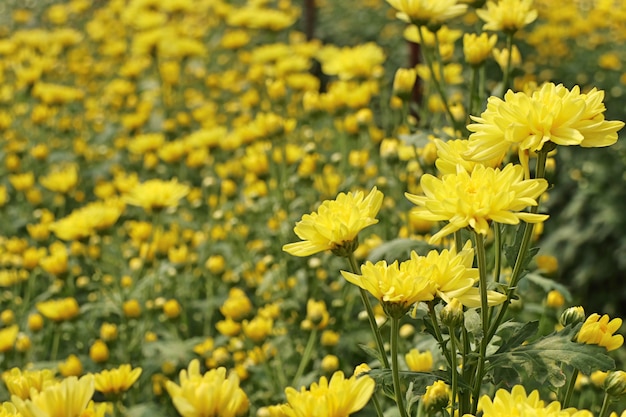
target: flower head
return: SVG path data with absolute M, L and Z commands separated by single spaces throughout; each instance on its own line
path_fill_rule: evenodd
M 522 151 L 539 151 L 549 142 L 563 146 L 579 145 L 583 147 L 600 147 L 612 145 L 617 141 L 617 133 L 625 124 L 620 121 L 608 121 L 604 119 L 605 107 L 603 103 L 604 91 L 594 89 L 586 93 L 582 93 L 577 85 L 570 91 L 562 85 L 547 83 L 538 90 L 531 93 L 507 91 L 503 100 L 493 96 L 488 99 L 487 109 L 478 117 L 470 116 L 475 123 L 469 125 L 467 129 L 471 131 L 469 149 L 465 156 L 473 160 L 480 161 L 502 158 L 514 144 Z
M 398 11 L 397 17 L 402 20 L 420 26 L 439 26 L 444 22 L 465 13 L 467 6 L 466 4 L 459 4 L 458 0 L 387 0 L 388 3 Z
M 41 370 L 33 371 L 25 370 L 23 371 L 18 368 L 13 368 L 2 373 L 2 379 L 11 395 L 15 395 L 24 400 L 30 398 L 31 390 L 38 392 L 42 391 L 45 388 L 58 382 L 54 377 L 53 371 L 47 370 Z
M 546 406 L 543 400 L 540 399 L 537 389 L 528 395 L 522 385 L 515 385 L 510 392 L 504 389 L 498 389 L 493 400 L 487 395 L 480 398 L 478 404 L 478 411 L 482 410 L 483 417 L 489 417 L 512 416 L 529 417 L 539 415 L 549 417 L 592 417 L 591 412 L 584 410 L 578 411 L 572 408 L 569 408 L 565 410 L 561 409 L 561 405 L 558 401 L 554 401 Z
M 88 374 L 79 379 L 75 377 L 68 377 L 59 383 L 45 387 L 41 392 L 36 392 L 32 389 L 30 399 L 24 400 L 14 394 L 11 398 L 13 403 L 23 417 L 62 416 L 81 416 L 83 411 L 87 408 L 88 404 L 92 397 L 94 392 L 94 375 Z
M 284 245 L 283 250 L 295 256 L 307 256 L 327 250 L 354 250 L 357 243 L 357 235 L 363 229 L 378 222 L 376 216 L 382 204 L 383 194 L 374 187 L 366 197 L 362 191 L 354 193 L 340 193 L 335 200 L 325 200 L 317 211 L 303 216 L 301 221 L 297 222 L 293 232 L 303 241 Z
M 497 41 L 497 35 L 488 36 L 486 32 L 479 35 L 467 33 L 463 37 L 463 49 L 465 61 L 471 65 L 476 66 L 481 64 L 490 56 Z
M 110 370 L 105 370 L 95 375 L 95 388 L 96 390 L 105 394 L 118 394 L 127 391 L 138 379 L 142 372 L 142 368 L 138 368 L 132 369 L 130 365 L 124 364 L 118 368 Z
M 598 345 L 604 347 L 609 351 L 617 349 L 623 345 L 624 339 L 623 335 L 615 334 L 622 324 L 622 319 L 618 318 L 611 320 L 608 315 L 601 316 L 597 313 L 593 313 L 586 319 L 577 336 L 577 342 L 582 343 Z
M 362 409 L 372 396 L 375 386 L 375 382 L 371 377 L 354 375 L 346 380 L 342 371 L 336 371 L 329 380 L 323 376 L 318 383 L 313 383 L 308 390 L 304 387 L 299 391 L 291 387 L 285 389 L 288 404 L 284 405 L 282 409 L 286 416 L 293 417 L 310 416 L 345 417 Z
M 56 322 L 59 322 L 69 320 L 75 317 L 79 314 L 79 306 L 75 298 L 71 297 L 65 297 L 67 298 L 44 301 L 37 303 L 36 308 L 43 316 Z
M 460 167 L 456 174 L 444 175 L 441 179 L 428 174 L 424 175 L 421 180 L 421 185 L 425 195 L 421 196 L 405 193 L 406 197 L 419 207 L 413 210 L 419 218 L 432 221 L 446 221 L 450 222 L 431 238 L 430 242 L 435 243 L 445 236 L 468 226 L 481 234 L 487 235 L 490 221 L 506 224 L 518 224 L 520 220 L 532 223 L 542 222 L 547 219 L 547 215 L 519 212 L 528 206 L 536 206 L 536 200 L 546 189 L 548 185 L 544 179 L 523 180 L 524 172 L 522 165 L 509 164 L 502 170 L 485 167 L 481 165 L 476 165 L 470 174 Z
M 126 196 L 125 201 L 129 204 L 142 207 L 148 212 L 157 211 L 170 207 L 176 207 L 180 199 L 184 198 L 189 192 L 189 187 L 183 184 L 179 184 L 176 179 L 165 181 L 158 179 L 152 179 L 143 183 L 137 184 Z
M 481 9 L 476 10 L 477 15 L 485 22 L 483 30 L 510 32 L 514 32 L 533 22 L 538 16 L 537 10 L 532 9 L 532 0 L 499 0 L 498 2 L 490 1 L 487 2 L 487 10 Z
M 200 373 L 200 362 L 195 359 L 190 362 L 188 369 L 180 371 L 180 386 L 171 381 L 166 381 L 166 388 L 179 414 L 184 417 L 232 417 L 244 415 L 248 411 L 249 401 L 245 393 L 239 386 L 239 379 L 236 373 L 232 372 L 226 377 L 226 369 L 222 367 L 211 370 L 203 374 Z
M 18 335 L 19 329 L 19 325 L 14 325 L 1 329 L 0 330 L 0 352 L 5 352 L 13 348 Z

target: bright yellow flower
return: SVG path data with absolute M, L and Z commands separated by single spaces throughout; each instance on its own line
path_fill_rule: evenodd
M 487 33 L 481 33 L 480 35 L 467 33 L 463 37 L 463 49 L 465 61 L 471 65 L 476 66 L 481 64 L 490 56 L 497 41 L 497 35 L 488 36 Z
M 608 315 L 601 316 L 596 313 L 592 313 L 586 320 L 580 330 L 577 337 L 577 342 L 582 343 L 598 345 L 604 347 L 609 351 L 617 349 L 623 345 L 624 339 L 623 335 L 615 334 L 622 324 L 622 318 L 615 318 L 611 321 Z
M 37 309 L 42 315 L 51 320 L 58 322 L 69 320 L 75 317 L 79 314 L 79 306 L 75 298 L 71 297 L 65 297 L 67 298 L 43 301 L 36 304 Z
M 407 312 L 413 304 L 434 299 L 434 284 L 423 275 L 413 273 L 403 262 L 400 266 L 397 261 L 389 265 L 383 260 L 374 264 L 368 260 L 361 268 L 362 275 L 341 271 L 345 279 L 370 293 L 381 302 L 387 314 L 393 317 L 401 316 Z
M 531 9 L 533 0 L 499 0 L 497 3 L 493 1 L 488 1 L 486 5 L 487 10 L 481 9 L 476 10 L 477 15 L 486 22 L 482 30 L 510 32 L 514 32 L 533 22 L 538 16 L 537 10 Z
M 571 91 L 561 85 L 546 83 L 540 89 L 529 94 L 522 92 L 515 93 L 509 89 L 503 100 L 493 96 L 488 99 L 487 109 L 479 117 L 471 116 L 475 123 L 467 126 L 471 132 L 469 150 L 465 156 L 473 160 L 482 161 L 504 157 L 512 145 L 518 145 L 520 151 L 540 151 L 546 143 L 551 142 L 558 145 L 579 145 L 583 147 L 602 147 L 614 144 L 618 137 L 617 133 L 625 124 L 620 121 L 605 121 L 604 116 L 605 107 L 603 103 L 604 92 L 594 88 L 587 93 L 581 93 L 578 86 L 573 87 Z
M 441 410 L 449 404 L 451 392 L 449 387 L 443 380 L 438 380 L 426 388 L 426 391 L 422 397 L 422 403 L 427 411 L 433 413 Z
M 461 15 L 466 12 L 467 4 L 459 4 L 457 0 L 387 0 L 388 3 L 398 11 L 397 18 L 409 23 L 412 23 L 419 26 L 437 26 L 448 20 Z
M 285 389 L 288 404 L 284 405 L 282 409 L 286 416 L 293 417 L 300 417 L 304 416 L 313 417 L 346 417 L 362 409 L 372 396 L 375 386 L 374 380 L 368 376 L 358 377 L 354 375 L 347 380 L 342 371 L 337 371 L 332 376 L 329 382 L 326 377 L 321 377 L 318 383 L 313 383 L 308 390 L 304 387 L 299 391 L 291 387 Z
M 468 152 L 470 144 L 469 140 L 460 140 L 462 139 L 444 141 L 440 139 L 435 139 L 434 141 L 437 151 L 437 157 L 435 164 L 439 171 L 443 175 L 457 173 L 457 166 L 461 165 L 467 172 L 472 172 L 476 165 L 480 164 L 494 168 L 498 167 L 502 163 L 501 159 L 494 159 L 487 161 L 475 162 L 463 156 Z
M 80 376 L 83 372 L 83 367 L 82 363 L 79 358 L 75 355 L 71 353 L 64 362 L 59 363 L 58 368 L 61 375 L 65 377 L 74 376 Z
M 13 404 L 9 402 L 3 402 L 0 406 L 0 417 L 22 417 L 21 415 Z
M 15 343 L 19 330 L 18 325 L 14 325 L 1 329 L 0 330 L 0 352 L 6 352 L 12 349 Z
M 317 56 L 322 66 L 322 71 L 328 75 L 336 75 L 342 80 L 347 80 L 363 78 L 378 78 L 383 72 L 382 64 L 385 62 L 385 55 L 381 47 L 374 43 L 370 42 L 362 45 L 351 47 L 338 48 L 332 45 L 326 46 L 319 51 Z
M 140 376 L 142 372 L 142 368 L 138 368 L 132 369 L 129 364 L 124 364 L 118 368 L 110 370 L 103 370 L 102 372 L 95 374 L 95 388 L 96 390 L 105 394 L 116 394 L 127 391 L 137 380 Z
M 50 173 L 44 177 L 39 178 L 41 185 L 48 190 L 60 193 L 67 193 L 75 187 L 78 182 L 78 166 L 71 164 Z
M 245 393 L 239 386 L 239 379 L 236 373 L 232 372 L 226 377 L 226 369 L 222 367 L 208 371 L 204 375 L 200 374 L 200 362 L 195 359 L 190 362 L 188 369 L 180 371 L 180 386 L 171 381 L 166 381 L 166 388 L 177 410 L 182 417 L 234 417 L 246 414 L 249 407 L 249 401 Z
M 69 377 L 57 384 L 46 387 L 39 393 L 32 392 L 30 400 L 23 400 L 17 396 L 13 395 L 11 400 L 23 417 L 44 417 L 67 416 L 81 416 L 81 414 L 87 407 L 94 393 L 94 375 L 88 374 L 79 379 L 75 377 Z
M 527 395 L 524 387 L 520 385 L 515 385 L 510 392 L 502 388 L 497 391 L 493 400 L 486 395 L 480 398 L 478 404 L 478 411 L 482 410 L 482 417 L 492 417 L 511 416 L 528 417 L 540 415 L 547 417 L 592 417 L 591 412 L 584 410 L 578 411 L 572 408 L 562 410 L 559 402 L 555 401 L 546 406 L 539 396 L 539 392 L 536 390 Z
M 449 234 L 468 226 L 484 236 L 488 233 L 490 221 L 506 224 L 518 224 L 520 220 L 531 223 L 537 223 L 548 219 L 547 215 L 519 212 L 526 207 L 537 205 L 536 199 L 546 190 L 548 183 L 543 179 L 523 180 L 524 170 L 522 166 L 510 164 L 501 170 L 477 165 L 470 174 L 460 167 L 456 174 L 449 174 L 440 179 L 428 174 L 422 176 L 421 185 L 425 195 L 421 196 L 405 193 L 406 197 L 417 206 L 414 210 L 419 218 L 432 221 L 446 221 L 450 222 L 430 238 L 430 243 L 436 243 Z
M 405 360 L 408 367 L 410 371 L 417 372 L 431 372 L 433 368 L 433 357 L 431 351 L 429 350 L 422 352 L 414 348 L 409 351 L 405 356 Z
M 179 184 L 176 179 L 165 181 L 158 179 L 152 179 L 145 182 L 138 184 L 130 190 L 129 194 L 125 196 L 125 201 L 129 204 L 142 207 L 148 212 L 157 211 L 170 207 L 176 207 L 181 199 L 185 197 L 189 192 L 189 187 L 183 184 Z
M 2 379 L 11 395 L 15 395 L 24 400 L 30 398 L 31 390 L 38 392 L 57 382 L 52 371 L 46 369 L 34 371 L 25 370 L 23 371 L 18 368 L 13 368 L 2 373 Z
M 283 250 L 295 256 L 307 256 L 327 250 L 354 250 L 358 244 L 357 235 L 363 229 L 378 222 L 375 217 L 380 209 L 383 199 L 383 194 L 374 187 L 366 197 L 362 191 L 354 193 L 340 193 L 335 200 L 325 200 L 317 211 L 303 216 L 301 221 L 297 222 L 293 232 L 304 241 L 284 245 Z

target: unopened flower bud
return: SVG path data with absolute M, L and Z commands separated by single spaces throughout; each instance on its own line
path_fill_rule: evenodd
M 608 395 L 615 397 L 619 397 L 626 394 L 626 371 L 619 370 L 610 373 L 605 380 L 604 384 L 604 388 Z
M 458 327 L 462 325 L 464 321 L 464 317 L 463 306 L 459 300 L 455 298 L 453 298 L 450 303 L 449 303 L 441 310 L 440 315 L 442 323 L 447 326 L 454 327 Z
M 434 414 L 439 411 L 448 406 L 450 398 L 450 388 L 445 382 L 438 380 L 426 388 L 426 391 L 422 398 L 423 405 L 429 414 Z
M 561 315 L 559 320 L 560 324 L 564 326 L 573 325 L 584 322 L 585 320 L 585 314 L 584 310 L 582 306 L 574 306 L 576 307 L 571 307 L 565 310 Z

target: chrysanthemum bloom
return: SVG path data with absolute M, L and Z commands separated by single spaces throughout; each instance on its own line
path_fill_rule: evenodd
M 463 49 L 465 60 L 467 63 L 473 66 L 480 66 L 492 53 L 492 51 L 497 41 L 497 35 L 488 36 L 487 33 L 481 33 L 480 35 L 467 33 L 463 37 Z
M 5 328 L 0 329 L 0 352 L 7 352 L 13 348 L 19 331 L 19 325 L 13 325 Z
M 69 377 L 57 384 L 46 387 L 40 393 L 31 392 L 31 398 L 27 400 L 23 400 L 17 396 L 13 395 L 11 400 L 23 417 L 62 416 L 81 416 L 83 411 L 86 409 L 94 393 L 94 375 L 88 374 L 79 379 L 75 377 Z
M 426 410 L 431 413 L 438 412 L 449 405 L 451 393 L 450 388 L 443 380 L 438 380 L 426 388 L 426 391 L 422 397 L 422 402 Z
M 482 417 L 489 417 L 514 416 L 526 417 L 535 416 L 539 415 L 553 417 L 593 417 L 589 411 L 585 410 L 578 411 L 572 408 L 562 410 L 559 402 L 555 401 L 546 406 L 539 396 L 539 392 L 536 390 L 527 395 L 525 389 L 522 385 L 515 385 L 510 392 L 502 388 L 497 391 L 493 400 L 487 395 L 480 398 L 478 404 L 478 411 L 482 410 Z
M 429 350 L 422 352 L 416 349 L 411 349 L 405 356 L 405 360 L 408 367 L 411 371 L 416 372 L 431 372 L 433 368 L 433 359 L 432 352 Z
M 40 302 L 36 304 L 36 308 L 42 315 L 51 320 L 58 322 L 69 320 L 75 317 L 79 314 L 79 306 L 75 298 L 71 297 L 67 297 L 62 299 L 49 300 Z
M 577 336 L 577 342 L 582 343 L 598 345 L 604 347 L 609 351 L 617 349 L 623 345 L 624 339 L 623 335 L 615 334 L 622 324 L 622 318 L 615 318 L 611 321 L 608 315 L 601 316 L 597 313 L 593 313 L 586 319 Z
M 148 212 L 159 211 L 169 207 L 176 207 L 181 199 L 185 197 L 189 192 L 189 187 L 183 184 L 179 184 L 176 179 L 165 181 L 158 179 L 152 179 L 142 183 L 138 184 L 130 190 L 129 194 L 125 196 L 125 201 L 129 204 L 142 207 Z
M 532 0 L 499 0 L 498 2 L 490 1 L 486 3 L 487 10 L 481 9 L 476 10 L 477 15 L 485 22 L 482 30 L 500 31 L 513 33 L 534 21 L 538 15 L 537 10 L 532 9 Z
M 389 265 L 383 260 L 374 264 L 368 261 L 361 268 L 362 276 L 345 271 L 340 271 L 346 280 L 369 292 L 380 301 L 386 313 L 391 317 L 398 318 L 405 314 L 413 304 L 424 301 L 428 301 L 434 299 L 434 284 L 423 275 L 415 274 L 405 268 L 401 268 L 397 260 Z
M 297 222 L 293 232 L 303 241 L 284 245 L 283 250 L 295 256 L 307 256 L 327 250 L 343 255 L 354 251 L 358 245 L 358 233 L 365 228 L 379 222 L 375 217 L 380 209 L 383 199 L 383 194 L 374 187 L 366 197 L 362 191 L 354 193 L 340 193 L 335 200 L 325 200 L 317 211 L 303 216 L 301 221 Z
M 429 243 L 436 243 L 449 234 L 469 226 L 480 234 L 487 235 L 490 221 L 506 224 L 518 224 L 520 220 L 530 223 L 538 223 L 548 219 L 547 215 L 519 212 L 525 208 L 537 205 L 536 199 L 546 190 L 548 183 L 543 179 L 534 179 L 524 180 L 524 170 L 522 166 L 510 164 L 501 170 L 477 165 L 470 174 L 462 168 L 458 169 L 456 174 L 449 174 L 440 179 L 428 174 L 423 176 L 420 183 L 425 195 L 421 196 L 405 193 L 406 197 L 417 206 L 414 210 L 417 216 L 425 220 L 436 221 L 449 221 L 442 229 L 430 238 Z
M 354 375 L 346 380 L 342 371 L 337 371 L 332 376 L 329 382 L 325 376 L 320 377 L 319 383 L 313 383 L 308 390 L 304 387 L 299 391 L 291 387 L 285 389 L 288 404 L 284 405 L 281 411 L 290 417 L 299 417 L 303 416 L 346 417 L 362 409 L 372 396 L 375 386 L 374 380 L 368 376 L 358 377 Z
M 358 45 L 354 47 L 345 47 L 341 49 L 331 45 L 323 47 L 318 53 L 317 57 L 321 63 L 323 72 L 328 75 L 334 75 L 343 80 L 374 78 L 378 78 L 384 71 L 382 65 L 385 61 L 385 55 L 381 47 L 374 43 L 370 42 L 362 45 Z
M 448 303 L 455 299 L 470 308 L 479 307 L 481 303 L 479 289 L 475 286 L 479 279 L 478 269 L 472 267 L 474 259 L 474 251 L 469 240 L 458 254 L 454 248 L 450 250 L 445 249 L 441 251 L 432 250 L 425 256 L 421 256 L 412 250 L 410 259 L 402 263 L 400 268 L 411 276 L 427 278 L 432 284 L 433 297 L 438 297 Z M 502 303 L 507 297 L 495 291 L 488 290 L 488 304 L 492 306 Z
M 118 368 L 110 370 L 103 370 L 102 372 L 95 374 L 95 389 L 104 394 L 117 394 L 128 391 L 129 388 L 135 383 L 142 373 L 142 368 L 138 368 L 132 369 L 129 364 L 124 364 Z
M 58 382 L 54 377 L 53 371 L 47 370 L 41 370 L 33 371 L 25 370 L 23 371 L 18 368 L 13 368 L 10 370 L 2 373 L 2 379 L 11 395 L 15 395 L 24 400 L 30 398 L 31 390 L 39 392 L 49 386 L 57 383 Z
M 48 190 L 60 193 L 67 193 L 75 187 L 78 182 L 78 167 L 72 164 L 64 167 L 56 171 L 54 171 L 45 176 L 40 178 L 41 185 Z
M 196 358 L 190 362 L 188 369 L 180 371 L 180 386 L 171 381 L 166 381 L 166 388 L 179 414 L 184 417 L 231 417 L 240 416 L 247 413 L 249 406 L 249 401 L 245 393 L 239 386 L 239 379 L 236 373 L 232 372 L 226 377 L 226 369 L 222 367 L 208 371 L 204 374 L 200 374 L 200 362 Z
M 561 85 L 546 83 L 540 89 L 529 94 L 522 92 L 515 93 L 510 90 L 506 93 L 503 100 L 495 96 L 489 97 L 487 108 L 480 117 L 470 116 L 475 123 L 466 126 L 471 132 L 469 150 L 465 156 L 473 160 L 480 161 L 503 158 L 513 145 L 517 145 L 520 151 L 540 152 L 546 144 L 551 143 L 564 146 L 579 145 L 583 147 L 601 147 L 613 145 L 618 139 L 617 133 L 625 124 L 620 121 L 608 121 L 604 119 L 605 107 L 603 103 L 604 92 L 594 88 L 587 93 L 581 93 L 578 86 L 573 87 L 571 91 Z
M 0 406 L 0 417 L 22 417 L 19 413 L 15 406 L 12 403 L 8 402 L 3 402 Z
M 487 161 L 477 162 L 464 157 L 468 151 L 470 143 L 468 140 L 460 140 L 462 139 L 444 141 L 440 139 L 433 140 L 437 150 L 437 157 L 435 164 L 439 171 L 442 175 L 451 174 L 455 174 L 459 165 L 463 167 L 468 172 L 472 172 L 475 166 L 479 164 L 494 168 L 498 167 L 502 163 L 501 159 L 495 159 Z
M 458 0 L 387 0 L 388 3 L 398 11 L 397 18 L 409 23 L 412 23 L 419 26 L 432 26 L 437 27 L 446 21 L 463 14 L 467 8 L 467 4 L 459 4 Z

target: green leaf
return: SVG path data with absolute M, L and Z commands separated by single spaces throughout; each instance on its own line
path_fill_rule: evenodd
M 496 354 L 504 353 L 513 349 L 519 346 L 524 342 L 530 339 L 537 332 L 539 325 L 537 321 L 526 323 L 506 323 L 500 327 L 505 331 L 497 332 L 504 342 L 497 351 Z M 506 331 L 510 329 L 510 333 Z
M 582 344 L 572 341 L 577 333 L 581 325 L 574 327 L 568 327 L 558 332 L 553 333 L 528 344 L 512 348 L 505 352 L 500 350 L 488 358 L 488 368 L 493 374 L 496 381 L 510 380 L 512 369 L 522 379 L 526 377 L 531 377 L 538 383 L 548 383 L 555 387 L 563 386 L 567 380 L 563 370 L 563 364 L 575 368 L 586 374 L 590 374 L 596 370 L 606 371 L 615 368 L 615 361 L 607 355 L 605 348 L 595 345 Z M 527 335 L 531 328 L 522 329 Z M 507 343 L 505 347 L 510 347 L 511 343 Z
M 408 259 L 412 250 L 416 251 L 419 255 L 424 255 L 429 251 L 436 248 L 425 242 L 413 239 L 394 239 L 380 245 L 371 251 L 368 260 L 374 263 L 381 260 L 385 260 L 389 262 L 399 259 Z
M 370 348 L 370 347 L 364 344 L 358 344 L 359 348 L 360 348 L 369 356 L 373 359 L 375 359 L 382 363 L 382 361 L 379 353 L 378 350 Z

